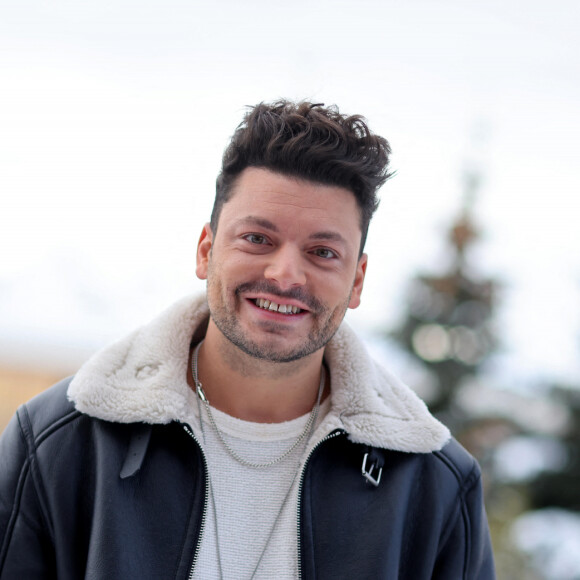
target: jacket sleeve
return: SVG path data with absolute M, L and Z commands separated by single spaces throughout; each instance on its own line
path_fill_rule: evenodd
M 464 481 L 459 493 L 455 512 L 449 522 L 439 552 L 433 578 L 440 580 L 455 578 L 467 580 L 492 580 L 496 578 L 490 537 L 487 519 L 484 507 L 481 475 L 479 467 L 474 461 L 473 469 L 469 475 Z
M 21 407 L 0 437 L 0 580 L 11 580 L 18 578 L 29 580 L 51 579 L 56 577 L 54 570 L 54 553 L 45 515 L 43 515 L 41 496 L 42 483 L 35 461 L 33 440 L 25 407 Z

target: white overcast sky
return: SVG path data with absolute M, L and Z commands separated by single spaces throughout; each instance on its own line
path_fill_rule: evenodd
M 461 171 L 467 164 L 478 163 L 486 177 L 474 208 L 483 235 L 477 254 L 480 273 L 503 281 L 497 327 L 504 349 L 505 377 L 551 377 L 580 382 L 580 271 L 579 196 L 580 10 L 576 0 L 489 0 L 480 2 L 421 0 L 222 1 L 169 0 L 63 1 L 2 0 L 0 13 L 0 358 L 6 362 L 39 361 L 42 348 L 52 359 L 79 350 L 80 356 L 144 322 L 182 295 L 203 288 L 193 270 L 195 245 L 202 226 L 209 216 L 221 153 L 247 105 L 284 96 L 338 104 L 343 112 L 365 114 L 372 128 L 390 140 L 397 174 L 382 190 L 382 204 L 373 223 L 367 248 L 370 258 L 363 305 L 347 318 L 362 331 L 391 326 L 400 318 L 407 281 L 417 270 L 436 271 L 442 267 L 442 234 L 461 205 Z

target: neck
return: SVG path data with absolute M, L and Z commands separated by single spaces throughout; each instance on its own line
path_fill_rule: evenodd
M 241 351 L 226 339 L 214 340 L 210 331 L 206 337 L 198 352 L 198 378 L 212 407 L 237 418 L 252 422 L 273 423 L 291 420 L 310 412 L 316 401 L 321 377 L 323 353 L 322 349 L 307 357 L 288 363 L 275 363 L 254 358 Z M 190 360 L 188 375 L 188 381 L 191 387 L 195 389 Z M 328 374 L 322 400 L 330 392 Z

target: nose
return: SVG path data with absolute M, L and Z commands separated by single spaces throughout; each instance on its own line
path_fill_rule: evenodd
M 299 250 L 288 246 L 282 246 L 277 251 L 270 254 L 270 260 L 265 269 L 264 275 L 267 280 L 275 281 L 282 291 L 295 287 L 304 285 L 306 282 L 306 274 L 304 269 L 303 258 Z

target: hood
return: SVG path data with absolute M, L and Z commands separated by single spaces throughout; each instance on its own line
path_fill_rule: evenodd
M 140 422 L 160 424 L 183 420 L 196 397 L 185 381 L 191 340 L 200 340 L 205 333 L 209 312 L 204 297 L 188 297 L 176 303 L 151 322 L 122 339 L 99 351 L 84 364 L 70 383 L 68 397 L 79 411 L 102 420 L 124 423 Z M 332 379 L 331 413 L 338 417 L 342 426 L 354 442 L 400 451 L 426 453 L 440 449 L 450 438 L 449 431 L 429 413 L 426 406 L 411 389 L 371 359 L 363 344 L 344 322 L 326 348 L 325 355 Z

